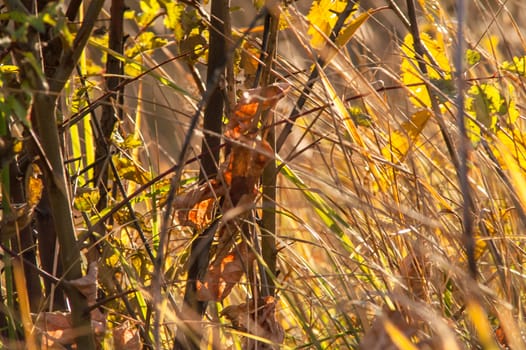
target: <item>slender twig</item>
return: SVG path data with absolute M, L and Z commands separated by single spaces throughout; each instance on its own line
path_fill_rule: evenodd
M 24 69 L 28 75 L 26 77 L 34 90 L 32 120 L 35 124 L 36 134 L 41 144 L 44 155 L 51 168 L 46 170 L 46 185 L 49 192 L 51 208 L 54 218 L 55 229 L 61 247 L 60 256 L 65 271 L 64 276 L 66 280 L 77 279 L 82 276 L 80 253 L 77 248 L 67 176 L 65 171 L 58 128 L 49 126 L 55 124 L 54 108 L 57 96 L 54 92 L 60 92 L 74 68 L 86 44 L 92 29 L 104 2 L 103 0 L 94 0 L 90 4 L 84 21 L 74 41 L 73 50 L 64 53 L 62 63 L 57 69 L 55 75 L 49 80 L 49 90 L 43 77 L 33 70 L 31 64 L 25 63 Z M 95 349 L 94 338 L 87 306 L 86 298 L 77 290 L 70 288 L 67 292 L 70 301 L 73 326 L 76 328 L 86 330 L 76 336 L 77 347 L 85 349 Z
M 466 129 L 464 111 L 465 104 L 464 93 L 466 85 L 463 74 L 464 70 L 464 46 L 465 48 L 464 37 L 465 5 L 464 0 L 457 0 L 457 18 L 458 22 L 457 35 L 457 46 L 454 59 L 456 70 L 457 97 L 456 101 L 457 113 L 457 124 L 459 131 L 458 154 L 458 177 L 462 195 L 464 202 L 462 214 L 463 224 L 463 238 L 466 251 L 470 275 L 475 280 L 477 276 L 477 267 L 475 257 L 475 246 L 473 216 L 473 201 L 468 176 L 469 142 Z
M 82 2 L 82 0 L 72 0 L 69 4 L 66 13 L 66 17 L 67 17 L 69 21 L 74 21 L 78 13 L 78 11 Z
M 123 68 L 121 62 L 112 55 L 107 56 L 106 70 L 108 74 L 106 77 L 106 86 L 109 93 L 106 102 L 103 106 L 100 121 L 96 118 L 91 118 L 96 127 L 97 135 L 95 139 L 95 159 L 105 159 L 103 161 L 95 163 L 94 172 L 95 185 L 99 188 L 100 199 L 97 204 L 97 209 L 101 211 L 108 206 L 108 174 L 107 167 L 110 161 L 112 146 L 110 141 L 113 130 L 119 118 L 114 111 L 114 103 L 117 97 L 119 86 Z M 121 55 L 123 51 L 123 26 L 124 4 L 124 0 L 112 0 L 110 9 L 111 17 L 109 39 L 108 47 Z M 95 230 L 101 232 L 105 230 L 102 221 Z M 96 256 L 90 256 L 90 260 L 94 260 Z
M 275 295 L 275 282 L 277 253 L 276 244 L 276 233 L 277 221 L 276 217 L 277 179 L 277 165 L 275 159 L 272 159 L 264 169 L 261 182 L 262 186 L 263 196 L 262 205 L 264 209 L 262 214 L 261 227 L 261 249 L 262 257 L 267 269 L 260 264 L 259 265 L 261 280 L 261 289 L 260 293 L 262 297 L 271 296 Z M 273 79 L 270 74 L 277 49 L 277 40 L 279 24 L 279 12 L 272 16 L 269 12 L 267 16 L 268 20 L 265 24 L 268 28 L 267 42 L 264 48 L 266 57 L 263 56 L 265 64 L 265 70 L 261 69 L 262 80 L 265 85 L 269 85 Z M 266 140 L 275 151 L 276 147 L 274 115 L 273 110 L 268 110 L 262 118 L 262 125 L 269 128 L 263 131 L 262 138 Z
M 227 48 L 225 24 L 229 22 L 229 0 L 212 0 L 211 11 L 209 49 L 207 71 L 207 92 L 211 95 L 205 106 L 203 128 L 205 132 L 201 147 L 203 158 L 200 164 L 200 181 L 205 181 L 217 175 L 220 152 L 220 136 L 222 132 L 222 122 L 223 118 L 225 89 L 220 82 L 225 72 L 225 67 L 232 60 L 226 57 Z M 212 225 L 202 233 L 192 242 L 188 264 L 188 271 L 182 310 L 187 310 L 185 317 L 191 322 L 200 320 L 206 308 L 206 302 L 197 300 L 197 291 L 196 280 L 206 271 L 209 261 L 209 252 L 211 243 L 215 233 L 216 226 Z M 180 327 L 177 331 L 174 347 L 199 348 L 200 332 L 196 332 Z M 158 269 L 162 269 L 163 263 L 160 259 Z M 155 320 L 154 329 L 157 334 L 157 320 Z M 160 244 L 159 251 L 163 249 Z M 162 283 L 159 278 L 158 283 Z
M 204 181 L 207 178 L 214 177 L 217 172 L 217 166 L 219 159 L 219 150 L 220 138 L 216 135 L 221 135 L 224 104 L 223 84 L 213 84 L 210 98 L 205 107 L 203 129 L 212 132 L 206 133 L 202 141 L 202 151 L 205 155 L 201 163 L 200 181 Z M 214 79 L 221 80 L 226 66 L 226 48 L 225 31 L 224 27 L 225 19 L 229 14 L 228 9 L 228 0 L 213 0 L 211 3 L 211 17 L 208 61 L 207 72 L 207 85 L 210 86 Z M 214 75 L 219 75 L 218 79 Z

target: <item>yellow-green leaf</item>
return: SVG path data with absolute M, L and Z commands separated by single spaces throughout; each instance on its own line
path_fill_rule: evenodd
M 505 98 L 496 86 L 489 84 L 473 85 L 467 92 L 466 105 L 466 110 L 469 114 L 474 119 L 488 130 L 495 131 L 499 116 L 505 115 L 508 111 L 508 106 Z M 468 136 L 475 144 L 480 140 L 481 134 L 481 128 L 476 122 L 469 118 L 466 121 L 466 125 L 468 132 Z
M 469 49 L 466 52 L 466 59 L 468 63 L 468 65 L 472 66 L 480 62 L 481 58 L 481 54 L 477 51 Z
M 142 146 L 143 144 L 143 142 L 133 134 L 129 134 L 125 139 L 119 146 L 125 149 L 129 150 L 137 148 Z
M 98 189 L 86 187 L 82 187 L 77 189 L 76 194 L 74 200 L 74 207 L 78 210 L 84 212 L 88 212 L 95 208 L 100 198 L 100 194 Z
M 151 173 L 148 172 L 141 168 L 139 165 L 129 158 L 124 156 L 119 155 L 115 155 L 113 158 L 114 163 L 119 175 L 123 178 L 137 183 L 141 185 L 147 183 L 152 177 Z
M 132 58 L 137 56 L 138 54 L 162 47 L 167 44 L 168 41 L 166 39 L 158 37 L 152 32 L 147 31 L 140 34 L 136 40 L 136 44 L 132 47 L 125 51 L 126 56 Z

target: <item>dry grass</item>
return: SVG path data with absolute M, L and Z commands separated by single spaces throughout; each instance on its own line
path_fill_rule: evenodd
M 269 209 L 277 216 L 278 270 L 274 279 L 277 295 L 276 320 L 284 331 L 283 348 L 349 349 L 496 349 L 501 348 L 524 349 L 525 238 L 526 176 L 524 57 L 526 32 L 522 25 L 526 5 L 519 0 L 504 2 L 470 1 L 465 27 L 467 46 L 481 57 L 465 69 L 466 118 L 468 125 L 467 177 L 472 204 L 468 211 L 473 227 L 474 257 L 465 251 L 471 240 L 466 230 L 466 196 L 459 182 L 462 171 L 457 162 L 462 139 L 458 128 L 453 60 L 458 25 L 453 1 L 418 1 L 417 21 L 429 54 L 427 74 L 421 72 L 416 59 L 408 60 L 416 48 L 404 40 L 408 32 L 402 18 L 390 6 L 397 1 L 364 1 L 353 19 L 373 8 L 377 11 L 359 27 L 351 42 L 335 51 L 314 45 L 306 17 L 310 2 L 282 5 L 283 30 L 279 33 L 274 72 L 276 79 L 290 83 L 292 89 L 274 110 L 277 136 L 284 127 L 319 56 L 329 61 L 316 81 L 284 147 L 278 153 L 277 197 L 274 208 L 262 208 L 261 192 L 256 202 L 258 215 Z M 123 162 L 117 169 L 128 196 L 144 186 L 130 202 L 132 206 L 118 211 L 103 241 L 100 287 L 108 296 L 125 294 L 104 304 L 111 329 L 126 321 L 130 329 L 138 327 L 145 343 L 154 341 L 157 330 L 161 348 L 170 348 L 182 318 L 178 313 L 184 293 L 192 231 L 174 215 L 169 233 L 161 292 L 152 288 L 153 257 L 158 250 L 161 216 L 169 185 L 165 178 L 152 184 L 147 181 L 169 169 L 176 161 L 192 115 L 200 101 L 204 56 L 195 61 L 175 60 L 154 71 L 160 76 L 171 77 L 172 84 L 150 75 L 126 85 L 122 131 L 141 140 L 139 147 L 115 141 L 122 159 L 132 159 L 143 168 Z M 227 306 L 237 306 L 255 297 L 252 282 L 256 279 L 248 273 L 223 302 L 210 303 L 204 325 L 203 341 L 219 348 L 239 348 L 245 333 L 220 314 Z M 192 140 L 178 197 L 197 188 L 199 164 L 201 125 Z M 167 34 L 168 43 L 142 55 L 142 64 L 151 68 L 171 55 L 177 43 Z M 85 230 L 110 209 L 129 201 L 116 190 L 107 210 L 97 213 L 92 206 L 75 224 Z M 71 132 L 68 158 L 84 157 L 74 152 L 77 143 L 87 145 Z M 93 101 L 100 95 L 101 81 L 96 74 L 88 80 L 96 86 L 90 93 Z M 469 90 L 484 83 L 493 88 L 487 95 Z M 403 62 L 419 75 L 412 79 L 402 73 Z M 257 235 L 261 233 L 258 224 L 251 218 L 245 220 Z M 469 259 L 476 263 L 476 281 L 470 273 Z M 152 305 L 156 291 L 162 294 L 161 305 Z M 73 173 L 90 163 L 84 158 L 84 164 L 69 167 Z M 241 60 L 241 67 L 249 78 L 249 66 Z M 161 329 L 155 329 L 153 314 L 157 314 Z M 159 32 L 155 20 L 148 29 Z M 234 28 L 236 21 L 239 11 L 232 12 Z M 257 32 L 247 39 L 257 40 Z

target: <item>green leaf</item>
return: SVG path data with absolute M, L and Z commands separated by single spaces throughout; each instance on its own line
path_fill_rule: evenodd
M 442 92 L 442 94 L 437 94 L 437 99 L 438 99 L 440 103 L 444 103 L 448 101 L 448 98 L 453 99 L 456 95 L 457 89 L 456 91 L 455 81 L 451 79 L 430 79 L 431 84 L 433 84 L 435 88 L 436 88 Z

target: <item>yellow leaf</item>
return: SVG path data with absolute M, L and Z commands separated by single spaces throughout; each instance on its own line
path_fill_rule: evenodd
M 326 42 L 325 37 L 329 36 L 331 31 L 338 19 L 338 14 L 344 10 L 347 4 L 347 0 L 318 0 L 313 3 L 307 16 L 310 23 L 308 33 L 311 37 L 310 45 L 315 48 L 319 49 L 324 47 Z
M 143 0 L 139 2 L 141 12 L 137 18 L 138 24 L 143 27 L 151 24 L 151 23 L 159 13 L 161 8 L 159 2 L 156 0 Z
M 12 65 L 0 64 L 0 73 L 15 73 L 19 72 L 19 67 L 15 65 Z
M 495 141 L 495 145 L 501 158 L 500 159 L 501 167 L 505 167 L 508 171 L 508 175 L 509 175 L 516 194 L 523 207 L 526 207 L 526 178 L 524 174 L 523 168 L 521 168 L 520 163 L 511 155 L 516 154 L 513 143 L 504 142 L 499 138 Z
M 359 28 L 369 19 L 371 15 L 380 10 L 371 9 L 361 14 L 352 20 L 338 36 L 336 40 L 336 44 L 338 47 L 342 47 L 346 45 L 350 40 Z
M 369 19 L 371 15 L 379 10 L 370 10 L 361 14 L 351 21 L 338 36 L 336 39 L 336 48 L 329 46 L 328 49 L 322 45 L 320 47 L 314 46 L 315 48 L 320 49 L 320 48 L 327 49 L 325 52 L 321 52 L 322 57 L 327 65 L 331 60 L 337 54 L 337 50 L 345 46 L 350 40 L 354 35 L 359 28 Z
M 162 4 L 166 9 L 166 15 L 164 19 L 164 23 L 167 28 L 173 30 L 176 41 L 180 41 L 183 37 L 184 33 L 183 32 L 181 17 L 184 11 L 184 4 L 174 1 L 168 1 Z
M 25 348 L 31 350 L 35 350 L 39 348 L 35 338 L 34 325 L 31 317 L 28 290 L 24 270 L 24 266 L 20 257 L 11 259 L 13 271 L 15 286 L 18 298 L 19 316 L 22 322 L 25 338 Z
M 26 174 L 25 182 L 26 188 L 26 197 L 28 205 L 31 211 L 37 206 L 41 199 L 44 187 L 42 179 L 42 173 L 41 169 L 37 165 L 33 163 L 29 168 Z
M 526 56 L 521 56 L 523 57 L 513 57 L 513 62 L 505 61 L 500 65 L 500 69 L 519 74 L 519 75 L 524 76 L 525 76 L 526 70 Z
M 497 130 L 496 134 L 495 134 L 501 145 L 508 151 L 516 164 L 522 169 L 526 169 L 526 158 L 525 135 L 517 128 L 510 131 Z M 495 150 L 495 155 L 500 166 L 504 170 L 510 170 L 507 163 L 500 154 L 500 150 L 503 148 L 495 147 L 494 143 L 490 143 L 490 147 Z
M 407 34 L 401 47 L 403 58 L 401 64 L 402 83 L 418 98 L 410 98 L 412 102 L 415 106 L 422 107 L 422 105 L 429 107 L 431 106 L 431 100 L 422 78 L 422 74 L 419 69 L 418 64 L 414 50 L 413 39 L 412 34 Z M 437 39 L 433 39 L 427 33 L 421 33 L 421 41 L 433 58 L 438 67 L 434 66 L 427 57 L 424 61 L 426 63 L 428 74 L 427 78 L 434 80 L 451 80 L 451 69 L 447 55 L 444 41 L 441 40 L 441 36 L 437 36 Z
M 495 35 L 488 35 L 484 36 L 480 43 L 480 46 L 486 50 L 490 55 L 494 57 L 494 58 L 497 62 L 501 62 L 502 61 L 501 56 L 502 56 L 499 49 L 498 50 L 499 44 L 499 37 Z
M 399 129 L 391 133 L 389 143 L 382 149 L 382 153 L 386 159 L 393 161 L 402 161 L 406 156 L 408 151 L 422 131 L 432 114 L 427 110 L 421 110 L 412 115 L 408 121 L 402 123 Z

